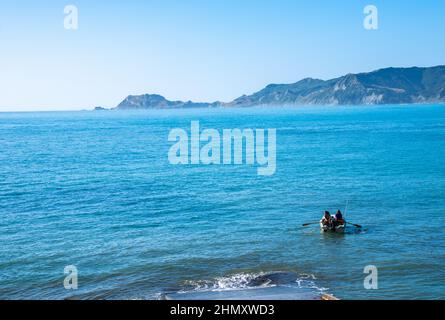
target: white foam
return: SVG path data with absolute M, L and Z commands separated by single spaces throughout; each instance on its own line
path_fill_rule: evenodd
M 311 289 L 321 293 L 327 290 L 327 288 L 321 288 L 316 285 L 315 281 L 317 278 L 312 274 L 301 274 L 299 275 L 295 274 L 295 280 L 287 282 L 274 281 L 268 277 L 277 278 L 279 281 L 280 274 L 287 275 L 292 274 L 287 272 L 261 272 L 257 273 L 241 273 L 235 274 L 225 277 L 218 277 L 213 280 L 200 280 L 196 281 L 190 280 L 185 282 L 185 286 L 187 287 L 177 293 L 185 293 L 193 291 L 196 292 L 207 292 L 211 291 L 215 292 L 222 291 L 229 291 L 255 289 L 262 288 L 269 288 L 279 286 L 294 287 Z

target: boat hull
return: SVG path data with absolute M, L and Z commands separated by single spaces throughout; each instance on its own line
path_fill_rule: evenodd
M 346 228 L 346 223 L 341 225 L 335 226 L 336 227 L 332 226 L 323 225 L 320 221 L 320 228 L 322 232 L 339 233 L 344 233 Z

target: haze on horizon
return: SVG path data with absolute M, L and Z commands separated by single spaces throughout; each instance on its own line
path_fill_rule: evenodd
M 171 100 L 216 101 L 230 101 L 244 94 L 249 94 L 271 83 L 292 83 L 307 77 L 330 79 L 349 73 L 366 72 L 387 67 L 434 66 L 444 64 L 445 2 L 438 0 L 416 1 L 325 1 L 321 0 L 237 1 L 174 0 L 154 1 L 130 0 L 125 3 L 101 0 L 92 2 L 84 0 L 73 1 L 49 0 L 39 1 L 20 0 L 0 4 L 0 111 L 69 110 L 90 109 L 95 106 L 114 107 L 129 94 L 158 93 Z M 365 30 L 363 26 L 363 8 L 370 3 L 379 9 L 379 30 Z M 64 6 L 72 4 L 78 8 L 79 30 L 65 30 L 64 25 Z

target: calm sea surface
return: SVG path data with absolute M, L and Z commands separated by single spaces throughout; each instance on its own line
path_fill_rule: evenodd
M 93 299 L 158 299 L 165 293 L 222 291 L 232 289 L 243 291 L 258 287 L 299 286 L 319 292 L 327 291 L 343 299 L 360 299 L 445 298 L 445 106 L 384 106 L 380 107 L 358 107 L 186 110 L 117 112 L 0 113 L 0 299 L 59 299 L 70 298 Z M 274 176 L 258 176 L 256 166 L 239 165 L 217 166 L 213 165 L 173 166 L 166 157 L 172 143 L 166 139 L 172 127 L 190 130 L 191 120 L 199 120 L 202 128 L 226 129 L 237 128 L 277 128 L 277 170 Z M 361 233 L 352 228 L 344 235 L 321 235 L 317 226 L 301 227 L 302 223 L 319 220 L 323 210 L 344 209 L 348 200 L 347 219 L 365 227 Z M 69 291 L 63 288 L 64 267 L 72 264 L 78 268 L 79 290 Z M 368 264 L 378 267 L 378 290 L 364 290 L 364 270 Z

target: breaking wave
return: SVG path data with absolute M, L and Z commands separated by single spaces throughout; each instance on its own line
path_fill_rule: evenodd
M 279 286 L 287 286 L 291 287 L 313 289 L 313 290 L 322 293 L 328 289 L 316 286 L 316 277 L 311 274 L 298 274 L 291 272 L 261 272 L 259 273 L 239 273 L 224 277 L 218 277 L 211 280 L 191 280 L 185 281 L 183 288 L 178 293 L 184 293 L 192 291 L 204 292 L 209 291 L 228 291 L 263 288 Z

